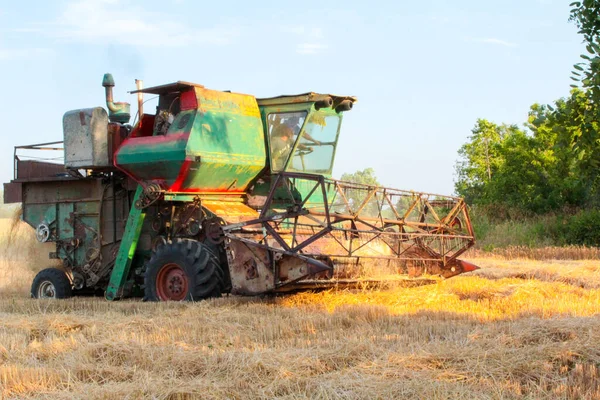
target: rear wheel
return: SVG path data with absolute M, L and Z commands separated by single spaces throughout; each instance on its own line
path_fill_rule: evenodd
M 71 297 L 72 293 L 71 283 L 67 275 L 61 270 L 54 268 L 48 268 L 39 272 L 33 280 L 31 290 L 31 297 L 36 298 L 64 299 Z
M 205 245 L 197 241 L 186 239 L 178 239 L 177 242 L 168 243 L 160 247 L 152 257 L 146 266 L 145 279 L 145 299 L 153 301 L 167 301 L 198 300 L 220 296 L 223 288 L 223 273 L 217 256 Z

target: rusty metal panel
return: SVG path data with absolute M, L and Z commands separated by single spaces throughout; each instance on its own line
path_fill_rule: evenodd
M 111 166 L 108 145 L 108 113 L 101 107 L 91 108 L 70 111 L 64 114 L 63 121 L 65 163 L 66 167 L 75 168 L 107 167 Z
M 114 187 L 111 185 L 106 187 L 104 197 L 101 206 L 101 216 L 102 214 L 100 229 L 102 245 L 110 244 L 121 240 L 123 235 L 130 207 L 127 190 L 114 191 Z
M 13 182 L 9 183 L 4 183 L 4 204 L 13 203 L 18 203 L 22 202 L 22 184 L 18 182 Z
M 178 81 L 173 83 L 136 90 L 129 92 L 133 94 L 136 93 L 144 93 L 161 95 L 170 94 L 176 92 L 180 92 L 192 88 L 196 87 L 200 88 L 204 88 L 204 86 L 199 84 L 183 81 Z
M 114 123 L 109 123 L 107 133 L 108 137 L 107 152 L 108 150 L 109 164 L 112 165 L 113 163 L 113 157 L 117 150 L 127 137 L 128 131 L 122 124 Z
M 100 199 L 102 196 L 102 185 L 100 179 L 90 179 L 70 180 L 61 181 L 61 180 L 24 183 L 23 200 L 24 204 L 30 204 L 51 203 L 73 201 L 77 202 L 92 199 Z
M 278 278 L 281 283 L 284 283 L 298 280 L 306 277 L 310 275 L 311 269 L 310 265 L 303 260 L 292 256 L 283 255 L 277 264 L 279 270 L 279 274 Z
M 238 241 L 232 241 L 230 245 L 230 257 L 229 264 L 232 286 L 232 294 L 253 295 L 267 292 L 275 289 L 275 277 L 273 272 L 269 266 L 270 264 L 269 258 L 266 250 L 256 247 L 252 247 Z
M 53 177 L 66 172 L 64 165 L 55 163 L 27 160 L 17 160 L 17 170 L 16 179 L 24 180 L 40 178 Z
M 104 273 L 101 269 L 104 265 L 99 258 L 102 243 L 100 243 L 101 209 L 105 194 L 105 187 L 101 179 L 83 178 L 81 179 L 61 179 L 26 182 L 22 183 L 23 189 L 23 220 L 35 229 L 46 227 L 49 231 L 47 241 L 56 243 L 56 253 L 59 258 L 64 260 L 70 268 L 80 268 L 79 273 L 85 272 L 85 279 L 91 281 L 101 278 L 98 274 Z M 113 250 L 108 248 L 103 254 L 109 253 Z

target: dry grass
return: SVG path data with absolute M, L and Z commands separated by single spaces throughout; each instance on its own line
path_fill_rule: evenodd
M 12 218 L 0 219 L 0 295 L 15 293 L 22 293 L 28 291 L 33 278 L 38 271 L 47 267 L 61 265 L 58 261 L 48 259 L 48 253 L 55 250 L 55 245 L 48 243 L 43 245 L 36 241 L 33 228 L 19 220 L 20 214 L 20 209 L 14 209 Z
M 596 260 L 600 259 L 600 248 L 581 246 L 572 246 L 558 247 L 554 246 L 540 247 L 518 246 L 497 247 L 490 251 L 486 251 L 479 249 L 470 249 L 468 255 L 471 258 L 486 258 L 491 257 L 511 260 L 518 259 L 543 260 L 567 260 L 571 261 L 576 260 Z
M 425 286 L 368 291 L 329 291 L 260 298 L 231 297 L 198 303 L 151 304 L 134 301 L 109 303 L 101 299 L 72 299 L 65 301 L 36 301 L 26 298 L 32 269 L 25 266 L 27 259 L 16 259 L 25 253 L 13 250 L 13 261 L 0 263 L 0 280 L 9 275 L 11 284 L 21 287 L 0 297 L 0 398 L 95 399 L 196 399 L 322 398 L 327 399 L 382 398 L 545 399 L 600 399 L 600 279 L 598 265 L 593 261 L 557 261 L 507 260 L 499 256 L 472 259 L 484 268 L 476 273 Z
M 492 257 L 485 258 L 473 258 L 468 259 L 483 268 L 471 274 L 472 275 L 494 280 L 505 278 L 515 278 L 523 280 L 533 280 L 536 282 L 561 282 L 576 287 L 587 289 L 600 289 L 600 263 L 598 259 L 594 260 L 549 260 L 541 262 L 540 261 L 523 259 L 508 259 Z

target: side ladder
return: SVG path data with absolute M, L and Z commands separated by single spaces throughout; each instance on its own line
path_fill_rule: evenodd
M 142 197 L 143 187 L 138 185 L 129 214 L 124 232 L 117 255 L 108 286 L 105 293 L 106 300 L 115 300 L 124 296 L 124 288 L 128 278 L 131 265 L 137 246 L 145 216 L 145 212 L 135 207 L 136 202 Z

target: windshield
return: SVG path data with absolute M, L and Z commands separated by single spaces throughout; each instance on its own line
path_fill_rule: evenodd
M 328 115 L 314 112 L 311 116 L 306 125 L 290 164 L 288 170 L 292 171 L 325 174 L 329 173 L 332 166 L 340 120 L 339 115 Z
M 273 113 L 269 114 L 267 119 L 271 158 L 272 171 L 281 171 L 284 167 L 291 151 L 292 151 L 296 138 L 300 131 L 305 120 L 307 112 L 303 111 L 299 112 L 295 112 Z

